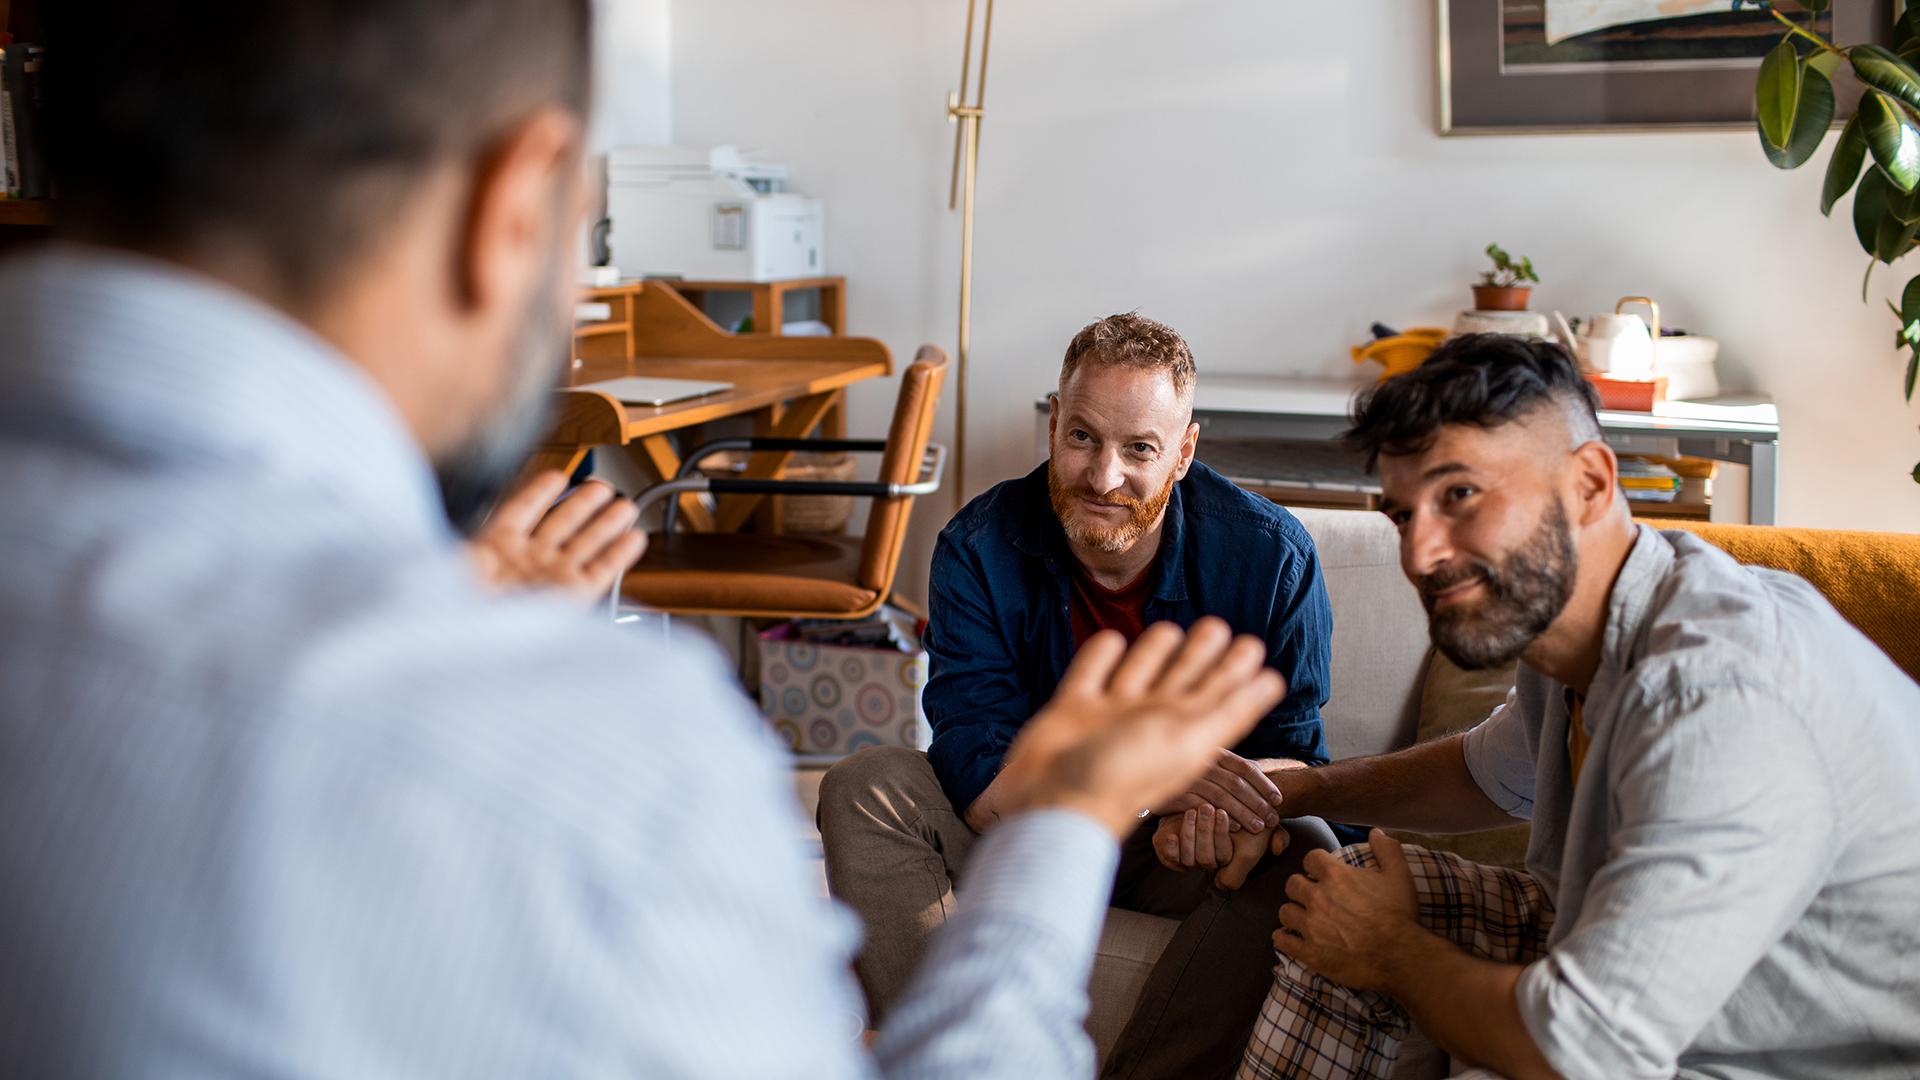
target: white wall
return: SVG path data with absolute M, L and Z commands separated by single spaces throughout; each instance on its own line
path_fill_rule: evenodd
M 1920 531 L 1920 488 L 1906 475 L 1920 457 L 1919 415 L 1898 398 L 1903 359 L 1890 347 L 1894 325 L 1878 299 L 1914 271 L 1879 272 L 1872 306 L 1860 304 L 1861 254 L 1841 213 L 1831 222 L 1818 215 L 1819 166 L 1775 172 L 1749 132 L 1444 139 L 1435 133 L 1434 7 L 1423 0 L 1307 4 L 1301 0 L 999 0 L 983 144 L 977 247 L 970 481 L 975 490 L 1031 464 L 1031 400 L 1050 385 L 1065 340 L 1091 317 L 1136 307 L 1186 334 L 1203 373 L 1351 374 L 1347 351 L 1376 319 L 1399 325 L 1448 323 L 1491 239 L 1532 257 L 1546 279 L 1534 306 L 1591 314 L 1627 292 L 1659 297 L 1669 322 L 1722 339 L 1722 381 L 1776 396 L 1784 425 L 1779 519 L 1786 524 Z M 953 342 L 958 219 L 944 207 L 951 132 L 942 119 L 944 94 L 957 80 L 963 0 L 672 0 L 671 132 L 677 143 L 739 142 L 793 165 L 795 187 L 828 200 L 831 268 L 848 275 L 853 330 L 883 338 L 903 363 L 919 341 Z M 877 430 L 894 388 L 876 383 L 855 394 L 855 426 Z M 905 580 L 918 593 L 936 508 L 928 508 Z
M 595 95 L 598 106 L 588 141 L 596 154 L 619 145 L 665 143 L 671 141 L 671 12 L 669 0 L 595 0 Z

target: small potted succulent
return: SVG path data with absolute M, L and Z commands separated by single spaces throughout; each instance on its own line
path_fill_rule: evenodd
M 1514 258 L 1496 243 L 1490 243 L 1484 251 L 1493 263 L 1493 269 L 1482 272 L 1480 283 L 1472 287 L 1475 311 L 1527 311 L 1531 289 L 1528 283 L 1536 284 L 1540 281 L 1528 257 Z

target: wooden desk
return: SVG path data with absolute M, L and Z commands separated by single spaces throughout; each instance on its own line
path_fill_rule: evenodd
M 629 312 L 635 357 L 584 357 L 569 381 L 572 386 L 631 374 L 731 383 L 732 390 L 657 407 L 629 406 L 596 391 L 561 391 L 554 426 L 527 466 L 529 471 L 553 467 L 571 473 L 592 446 L 618 446 L 658 479 L 670 479 L 683 463 L 669 435 L 714 420 L 751 415 L 756 436 L 803 438 L 813 435 L 851 383 L 892 373 L 891 355 L 882 342 L 861 338 L 801 338 L 727 334 L 670 289 L 645 287 L 631 294 Z M 729 496 L 711 512 L 691 496 L 682 496 L 681 510 L 689 527 L 733 532 L 764 505 L 769 523 L 778 516 L 774 501 L 761 496 Z M 776 477 L 791 459 L 792 452 L 762 452 L 750 456 L 745 478 Z
M 820 301 L 820 319 L 834 335 L 845 334 L 846 289 L 844 276 L 825 276 L 765 282 L 704 280 L 656 279 L 652 283 L 668 286 L 698 305 L 703 295 L 710 292 L 745 292 L 751 295 L 753 333 L 783 335 L 785 297 L 789 292 L 818 290 Z
M 573 334 L 575 356 L 618 359 L 636 355 L 637 347 L 634 331 L 634 306 L 643 288 L 638 282 L 621 285 L 589 288 L 584 294 L 584 300 L 608 305 L 608 318 L 576 323 Z

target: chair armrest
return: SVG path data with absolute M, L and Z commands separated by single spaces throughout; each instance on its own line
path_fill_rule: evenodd
M 943 444 L 929 444 L 923 454 L 919 476 L 912 484 L 896 484 L 873 481 L 827 481 L 776 479 L 738 479 L 683 476 L 647 488 L 634 498 L 642 513 L 661 499 L 688 493 L 783 495 L 839 495 L 872 498 L 916 497 L 936 493 L 942 485 L 948 450 Z M 679 500 L 675 499 L 667 505 L 663 531 L 672 532 Z
M 649 487 L 634 497 L 641 514 L 661 500 L 669 499 L 663 523 L 664 531 L 672 532 L 679 495 L 693 493 L 782 494 L 787 495 L 851 495 L 857 497 L 886 498 L 929 495 L 938 491 L 943 482 L 948 449 L 944 444 L 929 443 L 923 454 L 920 473 L 914 484 L 851 481 L 759 480 L 731 480 L 694 476 L 678 478 Z M 609 617 L 618 621 L 621 578 L 615 578 L 608 600 Z
M 700 462 L 716 453 L 729 450 L 816 452 L 883 452 L 887 446 L 885 440 L 860 439 L 821 439 L 754 437 L 736 437 L 709 441 L 697 447 L 687 454 L 673 479 L 677 479 L 690 475 Z

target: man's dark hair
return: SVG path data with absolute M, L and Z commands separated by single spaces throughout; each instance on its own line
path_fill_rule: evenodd
M 1547 407 L 1559 408 L 1565 416 L 1576 446 L 1601 436 L 1597 420 L 1598 396 L 1564 348 L 1556 343 L 1504 334 L 1468 334 L 1446 341 L 1418 368 L 1386 380 L 1359 395 L 1353 406 L 1352 425 L 1342 436 L 1347 445 L 1365 453 L 1367 470 L 1374 470 L 1379 456 L 1418 453 L 1429 447 L 1443 426 L 1462 424 L 1493 429 Z
M 283 288 L 297 296 L 309 294 L 389 223 L 414 185 L 442 163 L 477 159 L 519 119 L 552 104 L 586 115 L 591 74 L 589 0 L 58 0 L 47 7 L 48 125 L 63 233 L 150 252 L 193 243 L 246 245 L 248 256 L 265 256 Z

